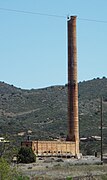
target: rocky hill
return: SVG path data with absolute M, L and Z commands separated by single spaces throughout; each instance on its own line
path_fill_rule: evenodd
M 0 136 L 7 136 L 11 140 L 17 140 L 17 143 L 21 141 L 26 139 L 29 134 L 31 139 L 35 140 L 36 139 L 54 139 L 62 137 L 66 137 L 67 133 L 67 85 L 63 86 L 55 86 L 49 87 L 42 89 L 37 89 L 25 90 L 18 88 L 14 87 L 13 85 L 9 85 L 3 82 L 0 82 Z M 106 131 L 107 127 L 107 78 L 103 77 L 102 79 L 97 78 L 89 81 L 79 82 L 79 111 L 80 133 L 80 137 L 100 136 L 100 101 L 101 95 L 103 98 L 103 121 L 104 149 L 106 152 L 106 148 L 107 140 L 106 141 L 107 133 Z M 86 150 L 92 149 L 92 151 L 96 150 L 100 151 L 100 142 L 81 142 L 82 151 L 86 152 Z

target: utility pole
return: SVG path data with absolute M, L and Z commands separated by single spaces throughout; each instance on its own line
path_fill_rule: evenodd
M 101 97 L 101 166 L 103 163 L 103 134 L 102 130 L 103 118 L 103 97 Z

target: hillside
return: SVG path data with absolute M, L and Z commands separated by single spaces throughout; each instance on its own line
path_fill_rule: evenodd
M 26 139 L 29 134 L 31 139 L 55 139 L 60 137 L 66 137 L 67 133 L 67 86 L 57 86 L 49 87 L 42 89 L 37 89 L 25 90 L 18 88 L 14 87 L 13 85 L 9 85 L 3 82 L 0 82 L 0 136 L 7 136 L 11 140 L 17 140 L 15 144 L 19 144 L 20 141 Z M 103 96 L 103 125 L 104 143 L 104 147 L 105 151 L 107 142 L 106 140 L 107 134 L 106 130 L 107 128 L 107 78 L 103 77 L 102 79 L 97 78 L 89 81 L 79 82 L 79 110 L 80 132 L 80 137 L 88 137 L 94 135 L 100 136 L 100 97 Z M 100 151 L 100 142 L 86 142 L 85 145 L 82 141 L 81 145 L 82 151 L 86 153 L 89 148 L 93 151 L 97 150 Z

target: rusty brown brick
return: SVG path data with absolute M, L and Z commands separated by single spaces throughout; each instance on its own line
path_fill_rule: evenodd
M 77 73 L 77 54 L 76 37 L 76 16 L 72 16 L 71 16 L 69 21 L 68 19 L 68 135 L 67 139 L 71 141 L 75 141 L 76 143 L 76 150 L 79 154 L 79 135 L 78 118 L 78 90 Z

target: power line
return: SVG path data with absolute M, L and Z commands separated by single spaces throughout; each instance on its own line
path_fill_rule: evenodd
M 35 15 L 46 16 L 56 18 L 63 18 L 66 19 L 64 18 L 69 19 L 69 16 L 61 15 L 51 14 L 43 13 L 28 11 L 14 9 L 4 8 L 0 8 L 1 11 L 15 12 L 18 13 L 28 14 Z M 80 18 L 77 17 L 78 20 L 82 21 L 86 21 L 100 23 L 107 23 L 107 21 L 94 19 Z
M 60 18 L 66 18 L 66 16 L 53 14 L 48 14 L 36 12 L 28 11 L 21 10 L 11 9 L 4 8 L 0 8 L 0 10 L 11 12 L 21 13 L 26 14 L 38 15 L 45 16 L 53 17 Z
M 87 21 L 99 23 L 107 23 L 107 21 L 101 20 L 91 19 L 79 18 L 78 19 L 78 20 L 85 21 Z

